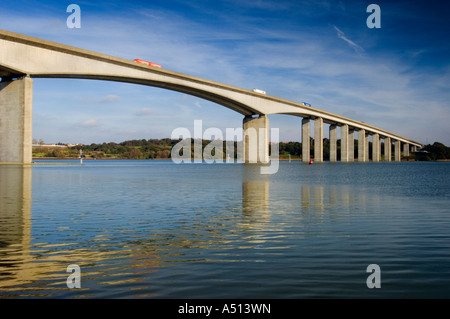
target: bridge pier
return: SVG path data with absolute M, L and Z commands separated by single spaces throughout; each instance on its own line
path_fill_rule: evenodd
M 403 148 L 404 156 L 407 157 L 409 156 L 409 150 L 410 152 L 409 147 L 410 145 L 408 143 L 404 143 L 403 146 Z
M 365 136 L 365 161 L 368 162 L 370 161 L 370 143 L 369 138 L 370 134 L 368 133 L 366 133 Z
M 354 131 L 352 128 L 350 131 L 349 129 L 348 140 L 348 162 L 354 162 Z
M 33 85 L 33 81 L 30 77 L 25 77 L 17 80 L 0 83 L 0 163 L 28 164 L 32 162 L 32 107 Z
M 366 133 L 364 129 L 360 129 L 358 132 L 358 162 L 365 162 L 366 160 Z
M 269 163 L 269 126 L 268 117 L 264 115 L 260 115 L 259 117 L 254 118 L 251 116 L 245 116 L 243 123 L 243 127 L 244 157 L 244 163 L 254 163 L 265 164 Z
M 329 126 L 330 147 L 330 162 L 337 162 L 337 125 L 333 124 Z
M 343 124 L 341 127 L 341 162 L 348 162 L 349 152 L 348 142 L 349 128 L 347 124 Z
M 314 161 L 319 163 L 323 162 L 323 119 L 321 118 L 316 118 L 314 122 Z
M 394 155 L 395 161 L 401 161 L 401 142 L 397 140 L 395 141 L 394 142 Z
M 391 147 L 392 143 L 391 142 L 391 138 L 387 137 L 385 137 L 384 140 L 384 160 L 388 162 L 392 161 L 391 160 L 391 156 L 392 152 L 391 151 Z
M 372 137 L 372 161 L 375 162 L 379 162 L 381 158 L 381 149 L 380 138 L 379 134 L 373 134 Z
M 302 121 L 302 162 L 307 163 L 310 161 L 310 119 L 308 118 L 303 118 Z

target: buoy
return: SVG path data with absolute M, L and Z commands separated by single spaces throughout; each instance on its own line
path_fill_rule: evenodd
M 310 165 L 313 164 L 313 160 L 310 160 L 309 163 Z

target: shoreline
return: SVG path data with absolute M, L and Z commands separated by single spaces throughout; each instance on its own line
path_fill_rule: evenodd
M 169 158 L 165 158 L 145 159 L 136 159 L 118 158 L 83 158 L 83 161 L 88 160 L 172 160 Z M 33 157 L 32 160 L 80 160 L 80 158 L 66 157 Z
M 170 158 L 166 158 L 144 159 L 139 159 L 117 158 L 83 158 L 83 161 L 88 160 L 88 161 L 97 160 L 150 160 L 148 161 L 155 160 L 162 160 L 171 161 L 171 159 Z M 66 157 L 33 157 L 32 160 L 80 160 L 80 158 Z M 408 159 L 404 159 L 400 161 L 403 162 L 450 162 L 450 159 L 440 159 L 429 161 L 420 161 Z M 302 161 L 302 159 L 297 159 L 299 158 L 294 159 L 284 158 L 279 158 L 279 161 Z M 356 158 L 354 162 L 359 162 Z M 330 162 L 325 160 L 324 160 L 324 162 Z M 385 161 L 381 161 L 379 162 L 383 162 Z M 368 161 L 371 162 L 373 161 Z
M 144 159 L 139 159 L 119 158 L 83 158 L 83 160 L 171 160 L 171 158 L 164 158 Z M 77 157 L 33 157 L 32 160 L 41 160 L 39 159 L 46 160 L 78 160 L 81 158 Z M 289 158 L 279 158 L 280 161 L 289 161 Z M 291 161 L 300 161 L 302 160 L 297 158 L 295 159 L 291 159 Z

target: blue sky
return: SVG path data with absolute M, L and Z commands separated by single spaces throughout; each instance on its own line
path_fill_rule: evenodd
M 172 0 L 156 1 L 29 1 L 18 0 L 0 2 L 0 29 L 11 31 L 131 60 L 138 58 L 159 63 L 167 69 L 248 89 L 259 88 L 274 96 L 298 102 L 306 101 L 318 108 L 365 122 L 423 143 L 438 141 L 450 146 L 450 40 L 450 3 L 441 1 L 330 1 L 239 0 L 191 1 Z M 90 80 L 60 79 L 34 79 L 33 137 L 51 143 L 86 143 L 119 142 L 131 139 L 166 138 L 176 127 L 185 127 L 193 131 L 194 120 L 203 120 L 203 127 L 234 128 L 242 126 L 242 115 L 208 101 L 176 92 L 138 85 Z M 279 128 L 281 141 L 301 141 L 301 118 L 284 115 L 270 115 L 270 126 Z M 381 7 L 381 29 L 371 29 L 366 26 L 367 6 L 373 2 Z M 66 24 L 68 4 L 79 4 L 81 11 L 81 29 L 69 29 Z

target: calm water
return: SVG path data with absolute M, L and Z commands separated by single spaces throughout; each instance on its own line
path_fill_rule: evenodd
M 169 161 L 98 161 L 85 161 L 83 165 L 36 165 L 31 168 L 0 166 L 0 298 L 336 298 L 450 298 L 450 163 L 331 163 L 308 165 L 297 162 L 282 162 L 276 175 L 260 176 L 258 167 L 238 164 L 190 164 L 176 165 Z M 79 265 L 81 272 L 81 289 L 69 289 L 65 281 L 70 274 L 66 270 L 69 264 Z M 381 288 L 369 289 L 365 280 L 372 274 L 366 271 L 369 264 L 377 264 L 380 268 Z

